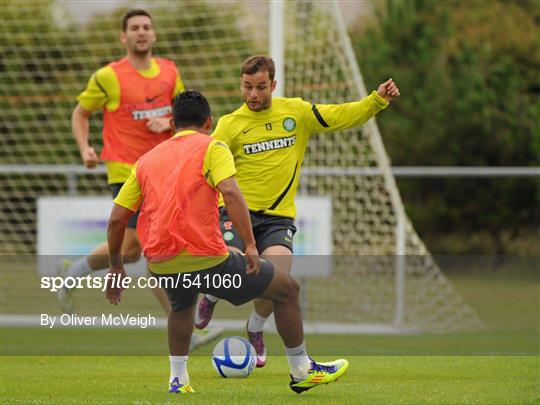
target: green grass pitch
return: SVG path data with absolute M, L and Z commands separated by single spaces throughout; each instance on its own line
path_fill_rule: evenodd
M 188 400 L 194 403 L 230 404 L 237 403 L 301 403 L 428 404 L 540 404 L 540 362 L 537 333 L 481 332 L 483 333 L 453 335 L 381 336 L 313 335 L 306 337 L 309 353 L 322 362 L 343 356 L 351 362 L 348 372 L 336 383 L 316 388 L 298 396 L 288 388 L 288 369 L 286 357 L 279 355 L 283 349 L 277 335 L 268 333 L 267 341 L 271 355 L 265 368 L 256 370 L 248 379 L 222 379 L 212 368 L 210 357 L 213 344 L 197 350 L 190 357 L 188 365 L 191 383 L 196 391 Z M 130 329 L 68 329 L 2 328 L 1 385 L 0 403 L 48 403 L 65 404 L 70 403 L 137 404 L 172 402 L 180 399 L 167 393 L 168 367 L 166 331 Z M 45 346 L 51 355 L 21 355 L 34 352 L 43 354 Z M 241 331 L 227 331 L 225 335 L 241 334 Z
M 377 404 L 534 404 L 540 402 L 540 388 L 538 378 L 539 358 L 535 356 L 516 357 L 494 356 L 349 356 L 350 369 L 337 383 L 326 385 L 298 395 L 289 390 L 286 357 L 271 356 L 265 369 L 257 369 L 248 379 L 224 379 L 216 375 L 207 356 L 191 356 L 189 362 L 191 384 L 197 392 L 189 397 L 189 401 L 195 403 L 299 403 L 316 403 L 337 404 L 354 403 Z M 181 399 L 167 393 L 168 361 L 166 356 L 10 356 L 2 358 L 2 374 L 1 403 L 100 403 L 104 404 L 173 402 Z

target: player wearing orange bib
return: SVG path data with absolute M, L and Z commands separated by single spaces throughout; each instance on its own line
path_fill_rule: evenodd
M 103 110 L 103 147 L 100 158 L 105 162 L 109 186 L 114 199 L 130 174 L 134 164 L 141 156 L 171 136 L 170 123 L 173 97 L 185 89 L 174 61 L 152 57 L 152 48 L 156 38 L 151 16 L 146 10 L 135 9 L 127 12 L 122 20 L 122 30 L 120 38 L 127 51 L 126 57 L 111 63 L 95 72 L 91 77 L 84 91 L 77 97 L 78 103 L 72 114 L 72 128 L 84 165 L 88 168 L 95 168 L 100 161 L 94 149 L 89 143 L 89 116 L 97 110 Z M 104 243 L 95 248 L 91 254 L 75 263 L 63 262 L 58 268 L 60 275 L 76 277 L 85 276 L 91 272 L 108 267 L 108 244 Z M 137 262 L 137 267 L 146 267 L 146 261 L 141 256 L 141 249 L 136 230 L 137 214 L 130 219 L 122 247 L 122 253 L 126 262 Z M 63 289 L 58 294 L 59 303 L 65 312 L 73 312 L 73 290 Z M 166 312 L 170 311 L 170 305 L 162 289 L 153 289 L 155 294 Z
M 179 132 L 173 137 L 142 156 L 115 200 L 109 221 L 108 238 L 110 249 L 110 265 L 109 274 L 118 279 L 125 277 L 120 248 L 127 223 L 131 215 L 140 208 L 141 212 L 137 227 L 145 255 L 152 273 L 164 286 L 172 306 L 168 320 L 170 364 L 169 392 L 176 394 L 194 393 L 187 370 L 189 339 L 193 331 L 195 305 L 198 293 L 208 293 L 227 300 L 237 306 L 257 297 L 263 297 L 273 303 L 277 328 L 284 344 L 291 376 L 290 388 L 298 394 L 317 386 L 337 381 L 347 370 L 348 362 L 344 359 L 319 364 L 309 357 L 305 346 L 296 281 L 285 271 L 274 267 L 269 261 L 260 260 L 251 226 L 248 208 L 234 178 L 236 171 L 231 153 L 225 144 L 207 136 L 212 124 L 210 107 L 205 97 L 198 91 L 185 91 L 176 96 L 173 107 L 174 123 Z M 245 246 L 245 255 L 228 251 L 221 234 L 218 204 L 220 192 L 235 227 Z M 106 295 L 111 303 L 117 304 L 121 298 L 122 286 L 109 280 Z M 239 284 L 227 286 L 217 279 L 239 278 Z

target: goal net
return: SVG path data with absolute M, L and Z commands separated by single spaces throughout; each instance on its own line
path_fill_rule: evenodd
M 40 288 L 36 265 L 38 224 L 37 199 L 46 196 L 82 196 L 109 195 L 103 169 L 88 171 L 81 169 L 78 151 L 70 129 L 70 116 L 76 97 L 96 69 L 125 55 L 118 37 L 121 16 L 129 6 L 144 6 L 152 13 L 157 34 L 155 54 L 176 61 L 187 88 L 200 90 L 209 98 L 215 118 L 232 111 L 241 104 L 239 89 L 239 64 L 252 54 L 269 54 L 269 2 L 195 1 L 121 3 L 120 9 L 101 3 L 3 0 L 2 4 L 1 83 L 0 100 L 3 113 L 0 119 L 2 170 L 1 220 L 2 278 L 2 316 L 59 313 L 55 295 Z M 446 280 L 406 217 L 375 122 L 371 121 L 362 128 L 313 136 L 306 152 L 299 195 L 325 196 L 331 199 L 332 231 L 332 272 L 324 278 L 302 278 L 303 310 L 306 321 L 316 325 L 338 325 L 343 329 L 360 330 L 359 325 L 379 325 L 383 327 L 433 332 L 466 330 L 481 327 L 482 323 Z M 356 100 L 366 95 L 338 6 L 331 2 L 284 2 L 284 79 L 285 95 L 319 103 L 338 103 Z M 162 313 L 148 289 L 127 292 L 120 308 L 111 309 L 100 291 L 82 290 L 76 293 L 76 311 L 83 315 L 103 312 Z M 91 143 L 98 151 L 101 146 L 101 112 L 91 118 Z M 217 318 L 238 319 L 244 317 L 250 309 L 236 309 L 225 305 L 218 307 Z M 55 228 L 40 231 L 54 234 Z

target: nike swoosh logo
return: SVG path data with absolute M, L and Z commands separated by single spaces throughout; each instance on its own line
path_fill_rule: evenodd
M 292 240 L 287 237 L 284 238 L 284 239 L 289 242 L 292 242 Z
M 161 94 L 156 95 L 155 97 L 151 98 L 146 97 L 145 100 L 145 101 L 149 103 L 152 102 L 158 98 Z
M 242 131 L 243 134 L 245 134 L 251 131 L 254 127 L 252 127 L 248 129 Z

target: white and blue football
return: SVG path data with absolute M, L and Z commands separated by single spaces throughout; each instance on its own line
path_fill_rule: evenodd
M 214 368 L 221 377 L 228 378 L 241 378 L 249 376 L 252 372 L 256 364 L 256 355 L 254 347 L 246 339 L 236 336 L 223 338 L 215 347 L 212 354 L 212 363 Z

